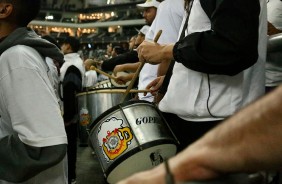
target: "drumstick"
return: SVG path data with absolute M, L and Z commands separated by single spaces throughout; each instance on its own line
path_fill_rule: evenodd
M 117 79 L 113 76 L 101 70 L 100 70 L 94 66 L 92 66 L 91 65 L 90 70 L 94 70 L 110 78 L 114 80 L 115 80 Z
M 136 90 L 132 89 L 128 92 L 133 93 L 141 93 L 150 92 L 150 89 L 145 90 L 147 89 L 143 90 Z
M 135 74 L 132 79 L 125 92 L 121 101 L 121 103 L 123 103 L 127 96 L 129 92 L 132 88 L 136 80 L 139 75 L 139 74 L 145 63 L 145 61 L 143 62 L 141 62 L 136 71 Z M 159 30 L 159 31 L 155 37 L 154 40 L 154 41 L 156 44 L 158 40 L 162 33 L 162 30 Z

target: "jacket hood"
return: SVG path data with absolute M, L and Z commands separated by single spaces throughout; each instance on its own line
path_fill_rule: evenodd
M 22 27 L 15 30 L 0 42 L 0 55 L 6 50 L 11 47 L 17 45 L 23 45 L 31 47 L 38 51 L 41 55 L 45 57 L 49 57 L 57 61 L 61 64 L 64 62 L 64 56 L 62 52 L 55 45 L 44 39 L 43 39 L 38 35 L 31 29 L 26 27 Z

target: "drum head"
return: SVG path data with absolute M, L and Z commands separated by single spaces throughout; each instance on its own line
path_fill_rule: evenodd
M 109 170 L 110 172 L 105 173 L 107 176 L 107 182 L 111 184 L 117 183 L 117 182 L 130 176 L 135 173 L 151 169 L 156 166 L 160 164 L 166 159 L 170 158 L 176 154 L 176 150 L 177 148 L 175 144 L 169 143 L 167 144 L 155 145 L 136 153 L 129 156 L 127 154 L 127 158 L 120 163 L 118 162 L 113 164 L 111 169 L 110 167 Z
M 110 79 L 113 86 L 114 85 L 116 87 L 127 87 L 130 83 L 131 81 L 126 82 L 128 83 L 122 84 L 118 84 L 114 79 Z M 116 76 L 114 77 L 125 76 L 129 74 L 126 72 L 118 72 Z
M 112 85 L 110 80 L 105 80 L 103 81 L 102 81 L 94 85 L 95 86 L 91 89 L 108 89 L 112 88 Z

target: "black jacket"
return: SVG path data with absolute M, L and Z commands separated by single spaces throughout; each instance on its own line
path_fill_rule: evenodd
M 63 119 L 64 117 L 64 122 L 67 123 L 75 118 L 78 113 L 77 105 L 77 101 L 76 94 L 82 91 L 82 77 L 80 72 L 78 68 L 73 65 L 67 69 L 65 76 L 63 80 L 63 98 L 64 108 L 64 112 Z
M 126 53 L 122 54 L 121 54 L 108 60 L 104 61 L 101 67 L 103 71 L 113 71 L 113 70 L 117 64 L 118 65 L 129 63 L 134 63 L 139 61 L 138 55 L 137 51 L 133 50 Z
M 258 56 L 258 34 L 260 7 L 260 2 L 257 0 L 208 0 L 200 0 L 201 5 L 211 22 L 211 30 L 193 33 L 178 41 L 175 45 L 173 51 L 174 59 L 178 62 L 182 63 L 187 68 L 200 72 L 211 74 L 235 75 L 256 63 Z

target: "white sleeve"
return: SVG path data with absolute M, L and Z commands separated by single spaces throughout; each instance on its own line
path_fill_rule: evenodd
M 11 54 L 2 54 L 1 60 L 7 63 L 5 70 L 8 70 L 6 75 L 0 79 L 0 89 L 4 100 L 6 112 L 10 118 L 13 129 L 18 135 L 22 142 L 28 145 L 38 147 L 50 146 L 67 143 L 66 135 L 64 125 L 59 106 L 57 102 L 55 94 L 51 87 L 49 79 L 42 66 L 44 62 L 38 53 L 30 48 L 29 51 L 17 49 L 11 57 Z

